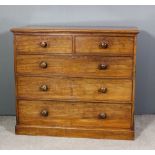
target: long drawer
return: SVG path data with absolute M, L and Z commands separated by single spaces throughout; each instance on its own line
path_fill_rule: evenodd
M 16 35 L 15 38 L 15 47 L 18 53 L 34 54 L 38 53 L 42 54 L 49 53 L 72 53 L 72 38 L 71 36 L 67 36 L 61 35 L 60 36 L 48 35 L 50 36 L 46 35 L 47 36 L 41 35 Z
M 132 77 L 132 58 L 130 57 L 111 57 L 91 56 L 67 56 L 63 55 L 55 56 L 35 55 L 18 55 L 17 58 L 17 73 L 31 74 L 48 75 L 54 74 L 61 75 L 71 76 L 80 77 L 103 77 L 101 78 L 108 77 L 119 77 L 128 78 Z
M 119 55 L 117 54 L 124 55 L 132 55 L 134 50 L 134 39 L 133 37 L 129 37 L 107 36 L 95 36 L 91 35 L 93 36 L 77 36 L 75 39 L 75 49 L 76 53 L 86 54 L 90 54 L 111 55 Z
M 17 91 L 18 91 L 17 95 L 21 97 L 31 98 L 40 99 L 38 98 L 45 99 L 71 99 L 89 101 L 102 101 L 106 100 L 111 101 L 131 101 L 132 89 L 132 80 L 110 79 L 102 79 L 80 78 L 69 78 L 59 77 L 53 76 L 52 78 L 48 77 L 36 77 L 20 76 L 18 77 L 17 78 Z
M 76 127 L 81 128 L 79 127 L 88 128 L 130 128 L 131 124 L 131 105 L 127 104 L 128 105 L 118 104 L 113 104 L 93 103 L 71 102 L 66 102 L 44 101 L 27 101 L 22 100 L 18 101 L 18 109 L 19 121 L 20 125 L 24 124 L 25 125 L 36 125 L 43 126 L 64 127 Z

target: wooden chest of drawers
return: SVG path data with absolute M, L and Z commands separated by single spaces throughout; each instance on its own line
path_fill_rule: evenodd
M 135 79 L 136 49 L 136 38 L 138 31 L 136 28 L 72 28 L 34 27 L 29 27 L 27 28 L 15 28 L 11 30 L 14 32 L 14 47 L 16 90 L 16 100 L 17 98 L 16 113 L 17 117 L 16 130 L 16 134 L 45 135 L 57 136 L 76 137 L 105 138 L 120 139 L 134 139 L 134 101 Z

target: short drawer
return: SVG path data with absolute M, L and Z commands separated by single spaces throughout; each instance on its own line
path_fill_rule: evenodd
M 131 55 L 133 54 L 134 42 L 134 38 L 132 37 L 124 37 L 106 36 L 80 36 L 75 38 L 75 45 L 76 53 L 91 54 L 95 54 L 112 55 Z
M 130 128 L 131 122 L 131 105 L 127 104 L 128 105 L 118 104 L 112 104 L 94 103 L 72 102 L 67 102 L 45 101 L 27 101 L 21 100 L 19 101 L 18 102 L 18 108 L 19 124 L 22 125 L 22 124 L 27 125 L 51 126 L 58 127 L 76 127 L 80 128 L 81 127 L 86 128 L 84 127 L 93 128 Z
M 23 97 L 37 99 L 69 99 L 73 100 L 98 101 L 102 101 L 106 100 L 113 101 L 131 101 L 132 87 L 132 80 L 124 80 L 104 79 L 76 78 L 72 78 L 54 77 L 50 78 L 46 77 L 34 77 L 20 76 L 18 77 L 17 78 L 17 86 L 18 96 Z
M 90 56 L 67 56 L 63 55 L 55 56 L 33 55 L 18 55 L 17 58 L 17 73 L 29 74 L 50 75 L 54 75 L 52 74 L 59 75 L 69 76 L 80 77 L 109 77 L 123 77 L 128 78 L 132 77 L 132 58 L 130 57 L 110 57 Z
M 70 36 L 56 36 L 48 35 L 50 36 L 36 35 L 16 35 L 15 38 L 15 47 L 17 51 L 17 52 L 21 53 L 23 52 L 28 54 L 43 53 L 41 54 L 48 53 L 71 53 L 72 51 L 72 37 Z

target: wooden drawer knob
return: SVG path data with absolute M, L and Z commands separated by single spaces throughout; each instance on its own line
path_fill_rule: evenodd
M 106 113 L 102 112 L 98 115 L 100 119 L 105 119 L 106 117 Z
M 47 91 L 48 90 L 48 86 L 46 85 L 41 85 L 40 88 L 41 91 Z
M 107 69 L 108 66 L 105 64 L 99 64 L 98 68 L 99 70 L 103 70 Z
M 42 48 L 46 48 L 47 46 L 47 42 L 42 41 L 41 43 L 40 41 L 40 45 Z
M 47 62 L 43 61 L 42 61 L 39 66 L 44 69 L 47 68 Z
M 102 41 L 101 43 L 100 41 L 99 47 L 103 49 L 109 48 L 107 47 L 109 46 L 107 41 Z
M 102 87 L 97 91 L 101 93 L 106 93 L 107 92 L 107 88 L 103 87 Z
M 41 114 L 43 117 L 47 117 L 48 115 L 48 111 L 47 110 L 43 110 L 42 109 Z

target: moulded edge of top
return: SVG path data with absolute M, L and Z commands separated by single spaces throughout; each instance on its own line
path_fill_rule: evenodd
M 16 28 L 12 28 L 11 31 L 15 33 L 58 33 L 56 32 L 63 33 L 83 33 L 81 32 L 86 33 L 129 33 L 127 34 L 131 33 L 135 34 L 139 33 L 139 32 L 138 28 L 134 27 L 42 27 L 34 26 L 32 27 L 26 27 Z

